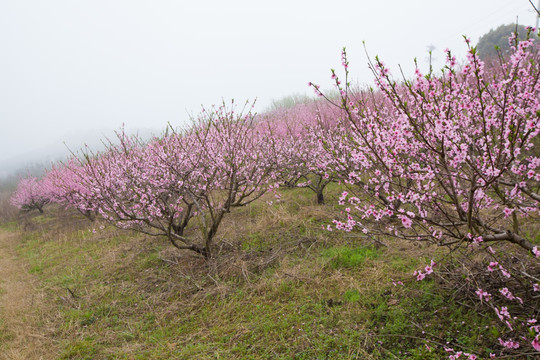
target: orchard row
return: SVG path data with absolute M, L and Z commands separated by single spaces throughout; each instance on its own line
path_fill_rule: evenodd
M 440 74 L 423 74 L 417 69 L 413 77 L 397 81 L 383 62 L 376 58 L 370 65 L 376 85 L 374 89 L 353 89 L 349 81 L 349 65 L 345 49 L 342 54 L 342 76 L 331 70 L 337 91 L 333 96 L 323 93 L 318 85 L 309 83 L 322 99 L 258 115 L 253 114 L 251 103 L 241 108 L 232 103 L 203 110 L 190 127 L 144 142 L 119 132 L 117 142 L 110 142 L 107 151 L 95 154 L 87 151 L 53 167 L 40 180 L 31 177 L 21 180 L 11 202 L 22 209 L 42 209 L 45 204 L 53 202 L 74 208 L 91 218 L 97 216 L 119 227 L 132 229 L 154 236 L 166 236 L 174 246 L 195 251 L 206 257 L 211 257 L 212 244 L 223 218 L 236 207 L 248 205 L 270 191 L 279 199 L 279 186 L 303 186 L 313 190 L 319 203 L 324 203 L 324 187 L 331 182 L 340 182 L 346 188 L 339 200 L 345 217 L 329 221 L 328 230 L 359 231 L 376 241 L 391 237 L 455 246 L 485 246 L 491 242 L 506 241 L 515 244 L 536 260 L 540 253 L 535 245 L 540 207 L 540 86 L 539 48 L 532 38 L 518 43 L 514 36 L 510 38 L 511 52 L 488 64 L 479 59 L 474 48 L 470 47 L 466 61 L 460 65 L 450 51 L 446 52 L 447 64 Z M 518 330 L 506 308 L 493 307 L 510 334 Z M 539 328 L 529 312 L 529 335 L 534 341 L 527 343 L 539 352 Z M 202 233 L 196 239 L 186 235 L 185 228 L 195 220 Z M 517 302 L 529 297 L 514 295 L 505 287 L 501 300 Z M 519 276 L 508 269 L 494 265 L 492 269 L 508 279 Z M 519 341 L 501 339 L 501 346 L 510 351 L 516 351 Z M 523 277 L 528 293 L 538 292 L 534 279 Z M 478 301 L 487 302 L 493 295 L 478 287 Z M 419 279 L 427 274 L 419 271 Z
M 466 63 L 459 66 L 448 50 L 448 63 L 440 76 L 422 75 L 418 69 L 413 79 L 396 82 L 382 62 L 377 60 L 371 65 L 378 88 L 353 92 L 348 81 L 348 64 L 345 51 L 342 59 L 345 72 L 345 85 L 332 70 L 339 97 L 326 97 L 314 83 L 314 90 L 327 100 L 297 105 L 256 116 L 247 103 L 242 110 L 232 103 L 204 110 L 187 129 L 170 133 L 145 143 L 120 131 L 117 142 L 110 142 L 107 151 L 95 154 L 88 151 L 56 165 L 40 180 L 31 177 L 21 180 L 11 202 L 22 209 L 42 209 L 48 202 L 57 202 L 77 209 L 89 216 L 98 215 L 118 226 L 167 236 L 176 244 L 193 245 L 182 233 L 191 218 L 198 217 L 204 224 L 205 246 L 196 250 L 206 252 L 223 216 L 233 208 L 245 205 L 280 186 L 305 186 L 315 191 L 319 204 L 324 202 L 324 187 L 333 180 L 348 184 L 350 190 L 344 193 L 339 203 L 347 205 L 347 218 L 334 220 L 335 227 L 346 230 L 444 243 L 456 241 L 472 242 L 508 240 L 532 252 L 533 244 L 519 231 L 524 218 L 538 215 L 540 172 L 538 49 L 532 39 L 515 44 L 505 63 L 486 66 L 471 47 Z

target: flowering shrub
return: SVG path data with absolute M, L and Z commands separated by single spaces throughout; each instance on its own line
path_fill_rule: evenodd
M 347 231 L 360 230 L 374 238 L 388 236 L 449 246 L 462 252 L 461 263 L 466 256 L 475 265 L 450 268 L 435 272 L 433 263 L 414 273 L 418 282 L 435 275 L 456 286 L 462 297 L 477 303 L 478 310 L 486 308 L 494 312 L 501 323 L 492 327 L 499 335 L 500 354 L 517 356 L 540 350 L 538 320 L 540 263 L 538 246 L 534 244 L 540 206 L 540 155 L 539 151 L 540 115 L 540 85 L 539 48 L 532 38 L 517 43 L 515 36 L 509 39 L 513 52 L 496 67 L 487 68 L 471 46 L 464 66 L 458 66 L 451 52 L 447 51 L 447 64 L 440 76 L 423 75 L 418 68 L 413 79 L 396 82 L 383 62 L 377 58 L 371 65 L 378 91 L 353 93 L 348 82 L 349 66 L 345 50 L 342 54 L 342 63 L 345 73 L 344 86 L 332 69 L 332 76 L 341 96 L 338 102 L 328 98 L 314 85 L 315 92 L 337 106 L 344 115 L 339 127 L 349 130 L 350 135 L 339 139 L 323 136 L 326 151 L 333 155 L 348 173 L 349 190 L 343 193 L 339 202 L 346 207 L 346 220 L 334 220 L 335 228 Z M 489 244 L 501 241 L 514 244 L 529 252 L 528 258 L 523 254 L 507 258 L 507 250 L 495 252 Z M 477 355 L 446 347 L 451 359 L 476 359 Z M 483 260 L 478 260 L 478 251 L 487 253 Z M 491 359 L 499 355 L 490 353 Z
M 212 243 L 223 217 L 235 207 L 247 205 L 273 188 L 276 181 L 273 138 L 270 128 L 264 124 L 255 124 L 251 109 L 237 113 L 234 103 L 229 107 L 225 105 L 204 110 L 189 129 L 154 139 L 147 144 L 134 137 L 128 137 L 122 132 L 118 133 L 118 143 L 109 142 L 106 152 L 95 154 L 87 151 L 79 158 L 75 157 L 54 167 L 47 173 L 42 182 L 53 185 L 47 199 L 75 208 L 90 218 L 97 214 L 118 227 L 139 231 L 152 236 L 166 236 L 176 248 L 196 251 L 206 257 L 210 257 Z M 202 243 L 185 235 L 184 230 L 194 218 L 201 232 Z M 33 178 L 21 182 L 21 189 L 14 195 L 14 199 L 23 198 L 23 189 L 37 188 L 39 183 Z
M 501 64 L 498 68 L 486 69 L 473 48 L 469 49 L 467 62 L 459 69 L 451 52 L 447 51 L 447 65 L 440 76 L 424 75 L 417 69 L 414 80 L 406 80 L 400 85 L 393 79 L 382 61 L 376 59 L 372 67 L 381 96 L 374 96 L 374 91 L 351 95 L 348 82 L 344 87 L 333 70 L 332 75 L 341 94 L 340 108 L 345 115 L 342 127 L 351 128 L 351 136 L 338 144 L 327 144 L 326 149 L 345 148 L 357 171 L 349 171 L 347 181 L 355 193 L 345 193 L 341 201 L 349 203 L 353 211 L 346 223 L 337 221 L 336 226 L 349 230 L 358 228 L 376 235 L 392 236 L 449 245 L 461 242 L 474 243 L 505 240 L 532 251 L 534 245 L 524 233 L 523 221 L 538 213 L 540 182 L 540 156 L 537 151 L 540 122 L 538 47 L 530 39 L 514 45 L 509 61 Z M 343 65 L 348 78 L 348 61 L 343 51 Z M 370 218 L 381 226 L 364 225 Z
M 96 201 L 93 197 L 92 191 L 87 187 L 83 181 L 84 167 L 77 158 L 73 158 L 63 164 L 56 164 L 47 172 L 42 180 L 50 184 L 50 189 L 49 193 L 52 202 L 64 205 L 66 207 L 74 208 L 89 219 L 94 222 L 96 214 Z
M 32 176 L 20 180 L 16 189 L 11 198 L 11 204 L 17 207 L 23 211 L 28 211 L 37 210 L 41 213 L 43 213 L 43 207 L 51 201 L 49 184 L 47 182 L 41 181 Z

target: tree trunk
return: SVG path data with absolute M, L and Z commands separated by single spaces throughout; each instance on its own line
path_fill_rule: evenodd
M 317 204 L 321 205 L 324 204 L 324 197 L 323 192 L 322 190 L 317 192 Z
M 211 256 L 210 249 L 205 247 L 201 247 L 194 245 L 192 245 L 191 250 L 192 250 L 202 255 L 205 259 L 209 259 Z

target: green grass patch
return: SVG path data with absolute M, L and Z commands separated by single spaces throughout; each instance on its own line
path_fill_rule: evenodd
M 0 230 L 6 231 L 13 232 L 17 231 L 19 229 L 19 225 L 17 221 L 8 221 L 10 222 L 5 222 L 0 224 Z
M 246 239 L 242 241 L 242 248 L 244 251 L 257 250 L 262 250 L 266 248 L 267 244 L 264 239 L 262 234 L 258 233 L 260 232 L 254 232 L 256 233 L 249 234 Z
M 84 339 L 76 341 L 67 345 L 63 353 L 61 354 L 60 359 L 89 359 L 87 360 L 95 359 L 99 352 L 100 347 L 96 340 L 92 336 Z
M 328 260 L 331 267 L 336 268 L 349 268 L 362 266 L 367 260 L 377 259 L 380 255 L 381 251 L 376 249 L 375 247 L 369 246 L 356 247 L 352 248 L 347 246 L 338 246 L 322 250 L 322 256 Z
M 391 269 L 397 272 L 402 273 L 411 273 L 418 268 L 427 262 L 417 257 L 408 257 L 401 255 L 393 255 L 388 259 L 388 263 Z
M 354 289 L 353 289 L 345 292 L 343 296 L 345 302 L 358 302 L 361 298 L 360 292 L 358 290 Z

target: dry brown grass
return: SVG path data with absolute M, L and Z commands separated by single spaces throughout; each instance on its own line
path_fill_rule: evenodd
M 40 289 L 37 278 L 29 274 L 24 262 L 19 259 L 14 250 L 18 239 L 15 235 L 0 231 L 0 320 L 4 320 L 0 325 L 0 358 L 13 360 L 52 359 L 57 356 L 57 345 L 53 336 L 55 329 L 46 294 Z
M 7 191 L 0 191 L 0 222 L 12 221 L 16 220 L 19 212 L 17 208 L 10 203 L 11 192 Z

